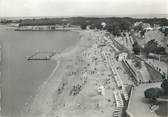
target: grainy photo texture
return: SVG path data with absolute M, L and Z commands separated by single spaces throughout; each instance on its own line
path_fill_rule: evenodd
M 168 117 L 168 0 L 0 0 L 0 117 Z

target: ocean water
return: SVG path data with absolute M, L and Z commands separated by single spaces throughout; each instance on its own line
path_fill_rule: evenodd
M 23 109 L 24 105 L 31 97 L 35 95 L 38 90 L 38 87 L 45 81 L 52 71 L 56 65 L 56 61 L 27 61 L 26 58 L 38 50 L 41 51 L 53 51 L 60 52 L 68 47 L 73 46 L 77 41 L 79 37 L 79 34 L 75 32 L 60 32 L 52 31 L 54 32 L 46 31 L 34 31 L 36 32 L 31 31 L 19 32 L 7 29 L 6 30 L 6 26 L 4 26 L 0 25 L 0 43 L 2 47 L 2 60 L 0 63 L 0 70 L 2 74 L 0 82 L 2 90 L 2 97 L 1 101 L 2 111 L 2 115 L 9 117 L 20 117 L 21 115 L 21 110 Z

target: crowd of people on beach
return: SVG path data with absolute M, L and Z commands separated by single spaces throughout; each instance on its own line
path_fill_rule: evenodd
M 117 62 L 111 64 L 111 59 L 117 61 L 115 55 L 119 50 L 115 48 L 111 39 L 108 35 L 106 31 L 97 31 L 91 30 L 87 31 L 81 32 L 80 42 L 81 41 L 86 43 L 81 44 L 81 51 L 75 51 L 76 53 L 72 55 L 64 57 L 61 58 L 62 63 L 60 67 L 62 77 L 61 77 L 57 87 L 53 99 L 54 106 L 52 110 L 58 110 L 51 112 L 58 117 L 66 117 L 65 115 L 77 117 L 79 111 L 82 117 L 86 114 L 91 117 L 96 115 L 102 117 L 111 117 L 113 113 L 121 115 L 121 109 L 118 109 L 117 104 L 118 99 L 114 98 L 114 92 L 117 91 L 121 95 L 123 95 L 123 89 L 118 87 L 115 77 L 116 73 L 114 73 L 111 67 L 115 67 L 115 68 L 118 73 L 118 68 Z M 64 116 L 60 114 L 64 113 Z M 122 100 L 119 101 L 122 102 Z
M 115 91 L 115 90 L 120 91 L 118 92 L 122 94 L 124 92 L 124 95 L 129 96 L 127 95 L 126 94 L 125 89 L 125 87 L 123 92 L 123 90 L 118 90 L 117 85 L 114 79 L 114 75 L 115 75 L 111 70 L 111 63 L 110 65 L 104 56 L 110 57 L 112 59 L 114 58 L 115 60 L 115 53 L 116 48 L 111 48 L 115 45 L 111 45 L 113 44 L 109 37 L 105 36 L 106 31 L 101 31 L 99 32 L 89 32 L 88 36 L 89 35 L 91 39 L 91 43 L 93 43 L 91 47 L 82 52 L 82 57 L 86 62 L 87 60 L 87 66 L 83 72 L 82 74 L 84 77 L 82 78 L 88 79 L 92 79 L 97 81 L 96 83 L 98 94 L 102 95 L 102 93 L 104 97 L 108 96 L 104 93 L 107 92 L 109 91 L 107 90 Z M 113 103 L 115 103 L 115 100 L 113 96 L 111 96 L 109 100 Z M 115 112 L 116 108 L 114 105 L 110 107 L 115 109 L 114 110 Z M 113 95 L 112 91 L 111 94 L 107 94 L 109 95 Z M 103 107 L 102 105 L 98 104 L 96 105 L 98 105 Z M 102 53 L 105 53 L 105 56 L 103 55 Z M 104 104 L 106 103 L 104 102 L 103 102 Z

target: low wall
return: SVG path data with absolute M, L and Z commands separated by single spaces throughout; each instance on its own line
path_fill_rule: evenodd
M 134 56 L 135 58 L 140 60 L 143 61 L 144 61 L 146 67 L 151 77 L 151 81 L 156 81 L 160 80 L 161 82 L 162 78 L 162 74 L 153 67 L 151 65 L 141 58 L 137 56 Z
M 150 75 L 152 79 L 150 80 L 162 80 L 162 76 L 161 73 L 154 68 L 150 65 L 148 63 L 144 64 L 146 65 L 147 69 L 148 70 Z
M 132 98 L 134 87 L 132 87 L 131 90 L 130 96 L 128 104 L 126 111 L 127 114 L 126 117 L 134 117 L 134 115 L 132 115 L 132 114 L 129 110 L 130 105 Z

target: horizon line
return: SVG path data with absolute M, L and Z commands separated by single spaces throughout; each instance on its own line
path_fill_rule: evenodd
M 0 16 L 0 18 L 64 18 L 79 17 L 93 17 L 97 18 L 95 17 L 99 18 L 114 17 L 121 17 L 125 18 L 123 17 L 136 18 L 167 18 L 168 20 L 168 14 L 164 13 L 166 14 L 162 13 L 164 14 L 125 14 L 111 15 L 79 15 L 65 16 L 37 16 L 39 15 L 35 16 Z

